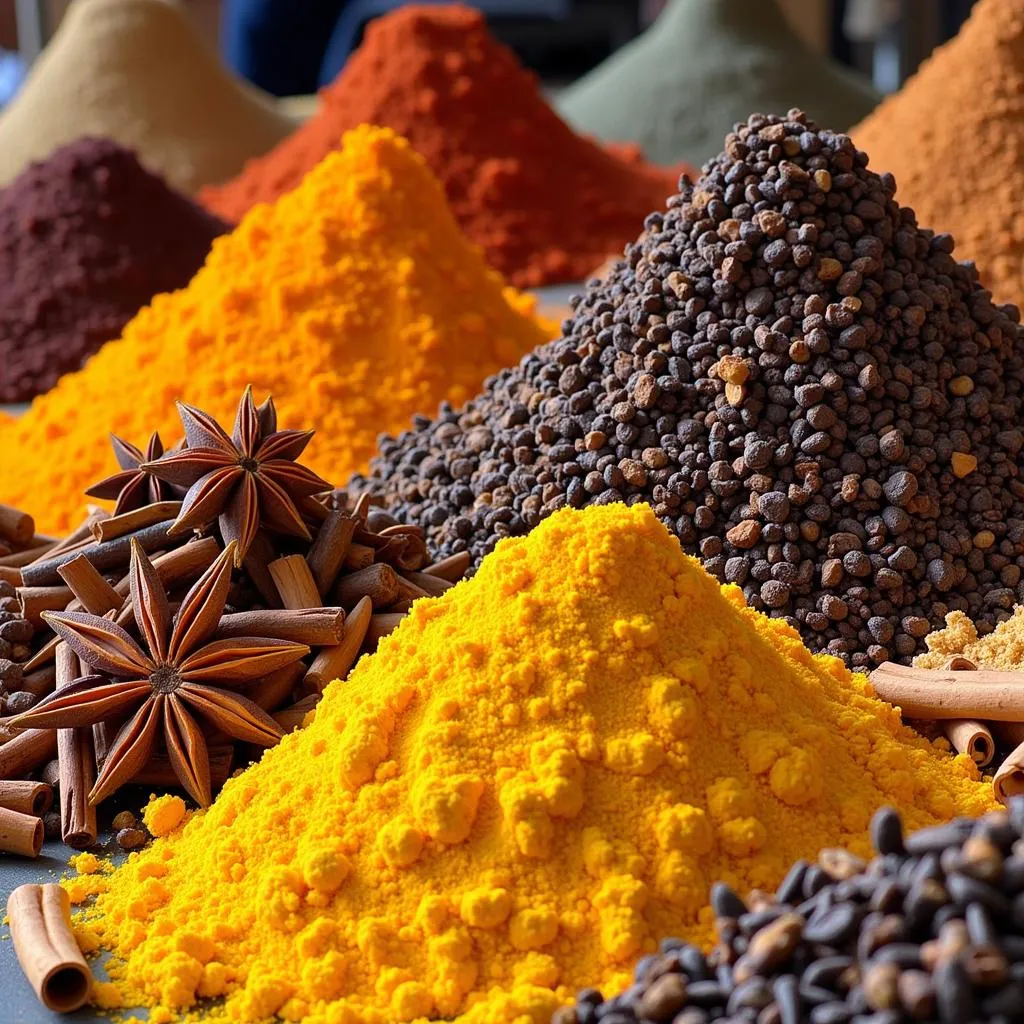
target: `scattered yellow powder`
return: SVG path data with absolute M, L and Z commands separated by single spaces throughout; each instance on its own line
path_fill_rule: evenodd
M 1010 618 L 999 624 L 992 633 L 980 638 L 972 621 L 963 612 L 955 611 L 946 614 L 945 628 L 935 631 L 926 637 L 927 652 L 915 658 L 914 665 L 921 668 L 941 669 L 951 657 L 962 656 L 973 662 L 976 666 L 995 670 L 1014 671 L 1024 666 L 1024 607 L 1017 607 Z
M 159 796 L 151 796 L 150 800 L 144 809 L 142 815 L 144 824 L 151 834 L 156 837 L 166 836 L 179 826 L 184 819 L 187 810 L 182 797 L 167 794 Z
M 341 148 L 312 171 L 299 188 L 271 205 L 255 206 L 233 233 L 216 241 L 204 267 L 185 290 L 157 297 L 126 327 L 122 338 L 105 346 L 82 371 L 66 376 L 15 425 L 0 426 L 0 493 L 4 501 L 33 513 L 41 530 L 60 534 L 78 525 L 84 508 L 84 489 L 117 469 L 106 438 L 108 430 L 144 448 L 153 429 L 171 446 L 181 435 L 174 402 L 180 398 L 230 424 L 238 395 L 250 382 L 259 395 L 273 394 L 282 426 L 318 430 L 303 460 L 326 479 L 342 485 L 353 471 L 366 469 L 380 432 L 397 433 L 407 428 L 414 413 L 434 414 L 443 399 L 459 405 L 477 393 L 483 380 L 558 333 L 555 325 L 533 317 L 534 299 L 508 288 L 457 228 L 441 187 L 420 156 L 391 131 L 363 126 L 345 135 Z
M 104 863 L 94 854 L 90 852 L 82 852 L 72 856 L 68 862 L 70 867 L 76 871 L 79 875 L 90 875 L 95 874 L 100 871 L 101 867 Z
M 628 982 L 630 964 L 668 934 L 711 939 L 708 886 L 719 878 L 742 890 L 776 885 L 791 861 L 840 844 L 865 854 L 870 814 L 883 803 L 897 805 L 910 829 L 995 806 L 970 759 L 949 757 L 901 724 L 896 710 L 872 697 L 868 682 L 829 656 L 812 657 L 789 626 L 746 609 L 738 587 L 719 587 L 645 506 L 561 510 L 524 538 L 503 541 L 475 575 L 437 599 L 417 601 L 406 621 L 344 682 L 330 685 L 308 728 L 291 734 L 248 770 L 229 781 L 213 806 L 118 869 L 85 919 L 115 956 L 110 969 L 126 1003 L 185 1010 L 199 997 L 225 995 L 204 1020 L 242 1023 L 275 1017 L 312 1024 L 378 1024 L 443 1019 L 472 1024 L 539 1024 L 584 984 L 613 989 Z

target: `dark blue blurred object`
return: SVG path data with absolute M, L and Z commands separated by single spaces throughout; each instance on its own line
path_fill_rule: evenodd
M 321 82 L 321 67 L 327 47 L 346 0 L 226 0 L 223 6 L 221 40 L 224 59 L 238 73 L 274 96 L 308 95 L 315 92 Z
M 26 71 L 24 63 L 19 55 L 5 50 L 0 50 L 0 109 L 11 101 L 18 90 L 24 78 Z

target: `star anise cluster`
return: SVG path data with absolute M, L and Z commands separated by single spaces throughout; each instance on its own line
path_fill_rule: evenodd
M 293 663 L 310 652 L 306 645 L 253 636 L 213 641 L 228 596 L 235 546 L 232 541 L 211 566 L 190 588 L 175 616 L 153 564 L 137 542 L 133 541 L 130 574 L 130 599 L 140 639 L 110 619 L 81 612 L 45 613 L 46 623 L 94 672 L 62 687 L 12 722 L 16 727 L 57 729 L 87 726 L 128 715 L 109 750 L 88 800 L 95 805 L 131 779 L 147 762 L 161 738 L 181 786 L 203 807 L 211 802 L 211 789 L 207 743 L 195 717 L 203 718 L 234 739 L 263 746 L 274 745 L 283 733 L 273 718 L 234 689 Z

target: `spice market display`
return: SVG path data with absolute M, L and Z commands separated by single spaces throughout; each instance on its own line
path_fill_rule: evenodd
M 0 1024 L 142 1024 L 1013 1024 L 1024 1019 L 1024 337 L 1014 284 L 1015 90 L 1024 0 L 980 0 L 961 33 L 862 126 L 843 134 L 874 100 L 819 61 L 806 103 L 808 52 L 783 25 L 781 1 L 673 0 L 648 32 L 561 98 L 569 112 L 586 93 L 602 141 L 576 134 L 484 13 L 458 4 L 404 5 L 372 19 L 331 86 L 279 107 L 235 77 L 203 40 L 204 8 L 169 0 L 76 0 L 0 120 L 0 403 L 0 540 Z M 329 81 L 347 25 L 360 11 L 346 6 L 318 76 Z M 243 68 L 232 20 L 249 14 L 226 5 L 220 45 Z M 694 156 L 700 138 L 703 171 L 653 166 Z M 576 10 L 545 28 L 577 34 Z M 272 61 L 288 61 L 291 42 L 274 36 Z M 313 109 L 301 128 L 279 110 Z M 648 96 L 618 130 L 611 117 Z
M 126 323 L 156 294 L 184 287 L 202 264 L 214 238 L 228 230 L 228 226 L 145 170 L 132 153 L 110 140 L 84 137 L 59 149 L 45 160 L 32 165 L 0 193 L 0 402 L 23 402 L 49 390 L 63 374 L 80 369 L 88 357 L 105 343 L 118 337 Z
M 1024 597 L 1024 483 L 1020 475 L 1024 340 L 1016 307 L 994 305 L 971 267 L 954 261 L 954 239 L 919 228 L 910 209 L 897 204 L 892 176 L 875 174 L 847 136 L 819 129 L 798 110 L 785 117 L 754 115 L 727 138 L 725 151 L 645 223 L 644 231 L 612 272 L 578 296 L 560 338 L 490 380 L 484 392 L 461 409 L 444 406 L 436 418 L 418 417 L 414 429 L 383 442 L 366 487 L 403 521 L 419 523 L 439 556 L 468 551 L 477 565 L 502 537 L 524 533 L 561 506 L 646 501 L 719 580 L 740 585 L 751 606 L 795 623 L 808 645 L 863 667 L 910 659 L 949 610 L 964 611 L 987 633 Z
M 1024 116 L 1018 99 L 1024 86 L 1024 2 L 1020 0 L 978 0 L 957 36 L 934 52 L 898 92 L 886 99 L 875 112 L 849 131 L 857 145 L 871 154 L 874 169 L 893 173 L 899 185 L 899 200 L 915 209 L 921 221 L 956 236 L 960 258 L 976 260 L 983 282 L 999 301 L 1019 304 L 1024 298 L 1024 228 L 1018 210 L 1024 175 L 1019 155 L 1024 139 Z M 935 167 L 955 166 L 956 174 L 935 174 Z
M 84 491 L 115 468 L 109 449 L 95 442 L 109 432 L 141 446 L 155 430 L 169 443 L 179 428 L 174 403 L 181 395 L 223 421 L 232 417 L 238 393 L 250 382 L 259 393 L 273 393 L 283 419 L 317 429 L 306 459 L 312 469 L 335 481 L 367 466 L 381 430 L 402 430 L 413 413 L 434 409 L 443 398 L 460 404 L 477 391 L 486 377 L 552 337 L 556 327 L 534 316 L 535 298 L 510 290 L 462 235 L 424 161 L 392 131 L 365 126 L 346 135 L 338 152 L 329 155 L 294 192 L 252 210 L 233 233 L 217 240 L 203 268 L 183 290 L 158 296 L 78 373 L 66 375 L 16 423 L 0 427 L 0 496 L 33 514 L 43 528 L 64 534 L 80 522 Z M 47 438 L 47 459 L 38 459 L 36 445 Z
M 32 162 L 46 159 L 53 151 L 85 135 L 110 138 L 137 153 L 143 165 L 186 194 L 233 177 L 248 159 L 269 151 L 295 128 L 294 122 L 277 111 L 266 97 L 231 74 L 199 35 L 188 14 L 188 6 L 166 0 L 72 0 L 48 46 L 32 66 L 22 88 L 0 113 L 0 185 L 11 182 Z
M 299 184 L 306 173 L 336 147 L 344 132 L 364 123 L 391 127 L 423 156 L 443 185 L 455 217 L 470 239 L 482 248 L 489 263 L 518 287 L 571 283 L 580 280 L 610 252 L 618 252 L 635 236 L 639 222 L 677 188 L 678 173 L 643 163 L 634 153 L 622 155 L 575 134 L 548 106 L 533 75 L 521 66 L 514 54 L 490 35 L 482 13 L 457 3 L 429 6 L 409 4 L 372 22 L 338 79 L 321 93 L 318 114 L 265 156 L 251 161 L 237 178 L 222 186 L 204 189 L 201 199 L 220 216 L 236 221 L 257 202 L 271 201 Z

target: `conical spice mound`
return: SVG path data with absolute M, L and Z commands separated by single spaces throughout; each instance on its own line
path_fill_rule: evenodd
M 819 123 L 843 131 L 869 113 L 880 99 L 866 80 L 834 61 L 813 51 L 788 23 L 776 0 L 671 0 L 652 26 L 558 96 L 556 108 L 574 128 L 606 140 L 638 142 L 650 159 L 666 165 L 685 160 L 698 166 L 717 153 L 724 133 L 753 109 L 785 110 L 799 106 Z
M 1016 307 L 995 307 L 970 268 L 955 262 L 954 239 L 918 227 L 912 211 L 896 202 L 893 178 L 875 174 L 847 136 L 819 129 L 797 110 L 784 117 L 753 116 L 727 137 L 725 151 L 706 165 L 706 173 L 646 220 L 646 230 L 608 277 L 585 291 L 559 340 L 501 375 L 463 412 L 444 411 L 434 423 L 382 445 L 372 482 L 403 520 L 422 522 L 439 555 L 467 548 L 478 559 L 503 535 L 522 533 L 562 505 L 645 500 L 717 577 L 741 585 L 751 605 L 797 623 L 809 645 L 863 665 L 911 657 L 948 610 L 963 610 L 986 631 L 1024 599 L 1024 484 L 1019 463 L 1024 444 L 1024 339 Z
M 343 132 L 364 123 L 390 127 L 410 141 L 442 183 L 459 225 L 485 252 L 489 263 L 520 288 L 581 281 L 611 253 L 620 253 L 649 210 L 660 206 L 676 185 L 679 174 L 606 151 L 594 141 L 575 134 L 549 107 L 534 76 L 489 33 L 483 14 L 460 4 L 421 5 L 409 4 L 375 21 L 337 79 L 322 92 L 319 113 L 267 157 L 251 162 L 236 180 L 204 192 L 203 201 L 226 219 L 236 219 L 256 202 L 271 200 L 298 183 L 309 168 L 335 147 Z
M 900 89 L 851 132 L 856 144 L 870 154 L 873 169 L 895 174 L 901 202 L 913 208 L 922 222 L 953 234 L 958 242 L 958 258 L 976 260 L 983 282 L 1000 302 L 1024 302 L 1024 218 L 1021 214 L 1024 168 L 1024 0 L 979 0 L 957 36 L 937 50 Z
M 776 886 L 792 860 L 838 844 L 866 853 L 869 816 L 880 804 L 897 803 L 911 828 L 989 809 L 993 798 L 967 758 L 952 759 L 900 724 L 898 711 L 872 698 L 865 677 L 852 677 L 834 658 L 812 658 L 791 628 L 745 609 L 738 589 L 721 590 L 644 506 L 559 512 L 528 537 L 501 545 L 474 577 L 438 599 L 418 601 L 403 624 L 343 682 L 330 685 L 311 722 L 226 785 L 213 807 L 90 887 L 104 889 L 82 932 L 113 950 L 114 1000 L 185 1009 L 199 996 L 228 996 L 203 1019 L 255 1023 L 273 1015 L 310 1024 L 388 1024 L 456 1018 L 464 1024 L 542 1022 L 581 985 L 624 986 L 632 961 L 670 933 L 709 940 L 708 885 L 718 878 L 741 890 Z
M 14 100 L 0 114 L 0 185 L 8 183 L 32 161 L 47 158 L 54 149 L 83 135 L 106 136 L 137 152 L 143 164 L 181 191 L 194 194 L 201 186 L 222 181 L 236 173 L 247 159 L 262 154 L 285 138 L 296 125 L 274 109 L 267 98 L 228 72 L 198 34 L 182 6 L 170 0 L 75 0 Z
M 551 326 L 533 317 L 534 300 L 508 288 L 457 228 L 440 187 L 419 155 L 389 130 L 364 127 L 346 135 L 340 148 L 309 174 L 300 187 L 274 204 L 255 207 L 232 234 L 217 239 L 204 266 L 184 290 L 159 295 L 79 373 L 68 375 L 9 430 L 0 431 L 0 492 L 5 500 L 34 513 L 41 529 L 68 530 L 79 521 L 85 489 L 116 468 L 101 439 L 109 432 L 143 446 L 154 429 L 170 444 L 180 435 L 173 403 L 180 398 L 230 423 L 237 394 L 250 383 L 258 393 L 273 393 L 283 425 L 308 425 L 317 431 L 306 457 L 311 468 L 340 483 L 370 461 L 379 431 L 405 428 L 414 414 L 434 412 L 443 399 L 462 404 L 486 377 L 548 339 Z M 37 456 L 45 442 L 46 460 Z

